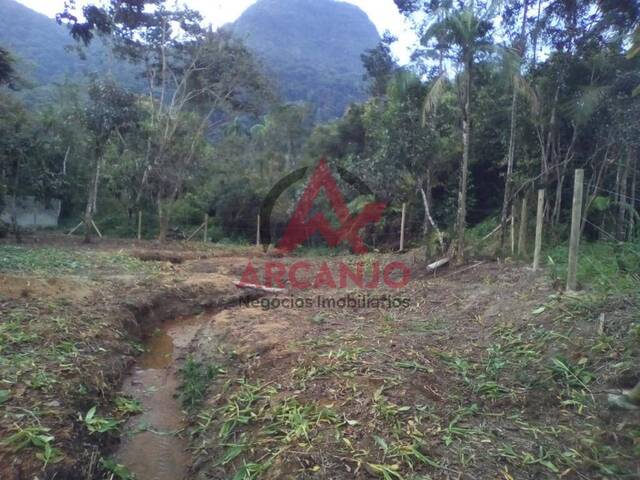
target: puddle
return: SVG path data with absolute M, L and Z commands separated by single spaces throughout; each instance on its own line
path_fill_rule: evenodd
M 185 424 L 179 399 L 174 397 L 179 383 L 177 372 L 177 361 L 184 357 L 187 348 L 205 322 L 211 319 L 211 314 L 192 317 L 182 318 L 163 324 L 146 343 L 147 351 L 140 357 L 134 370 L 126 379 L 122 388 L 123 394 L 133 397 L 141 402 L 144 412 L 131 418 L 124 427 L 122 441 L 116 456 L 117 462 L 124 465 L 135 475 L 137 480 L 181 480 L 187 478 L 191 456 L 187 450 L 188 442 L 182 431 Z

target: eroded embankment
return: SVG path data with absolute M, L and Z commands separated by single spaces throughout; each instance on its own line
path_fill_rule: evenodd
M 2 390 L 0 424 L 0 478 L 9 480 L 35 477 L 75 479 L 103 478 L 111 464 L 109 458 L 118 442 L 119 434 L 129 413 L 118 404 L 124 398 L 119 388 L 141 350 L 140 343 L 166 321 L 200 313 L 237 301 L 247 295 L 233 286 L 231 277 L 216 274 L 196 275 L 180 278 L 171 273 L 144 279 L 121 277 L 106 280 L 68 279 L 69 292 L 29 290 L 33 277 L 24 276 L 26 286 L 19 295 L 0 295 L 2 310 L 0 337 L 2 348 Z

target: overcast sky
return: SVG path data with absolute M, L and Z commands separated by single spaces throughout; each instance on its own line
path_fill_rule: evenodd
M 415 37 L 407 26 L 392 0 L 344 0 L 358 6 L 366 12 L 381 34 L 386 30 L 390 31 L 401 40 L 394 47 L 394 53 L 399 59 L 401 63 L 407 63 L 409 55 L 410 45 L 415 41 Z M 207 22 L 212 24 L 216 27 L 237 19 L 247 7 L 257 0 L 184 0 L 186 4 L 202 13 L 205 17 Z M 62 8 L 65 0 L 16 0 L 23 4 L 50 17 L 54 17 Z M 82 4 L 84 0 L 78 0 L 77 4 Z

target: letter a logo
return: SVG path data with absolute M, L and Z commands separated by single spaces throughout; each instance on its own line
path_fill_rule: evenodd
M 302 244 L 316 233 L 320 233 L 326 240 L 330 247 L 336 247 L 343 241 L 349 243 L 354 253 L 365 253 L 367 249 L 363 240 L 359 234 L 360 230 L 368 224 L 377 222 L 381 217 L 386 205 L 382 203 L 376 202 L 367 204 L 359 214 L 351 216 L 344 198 L 336 183 L 326 162 L 322 158 L 313 174 L 299 202 L 282 239 L 278 244 L 277 248 L 286 252 L 293 251 L 297 246 Z M 323 187 L 332 209 L 335 213 L 341 226 L 337 230 L 333 229 L 324 214 L 319 213 L 308 219 L 315 201 Z

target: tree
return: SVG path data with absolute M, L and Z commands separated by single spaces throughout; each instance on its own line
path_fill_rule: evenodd
M 268 95 L 268 88 L 259 68 L 253 58 L 243 46 L 224 32 L 196 32 L 191 40 L 179 43 L 171 34 L 171 21 L 158 21 L 159 28 L 147 33 L 151 42 L 148 46 L 147 75 L 150 82 L 150 101 L 148 105 L 150 120 L 145 133 L 149 140 L 144 154 L 146 167 L 141 180 L 142 189 L 149 190 L 156 202 L 161 226 L 159 236 L 160 242 L 165 240 L 172 205 L 182 190 L 184 182 L 197 166 L 199 155 L 206 150 L 203 142 L 219 128 L 231 120 L 240 112 L 257 113 L 262 107 L 262 102 Z
M 93 82 L 89 90 L 89 102 L 85 113 L 87 129 L 92 134 L 92 175 L 88 189 L 87 201 L 84 214 L 85 242 L 91 242 L 91 233 L 94 227 L 93 217 L 96 211 L 101 171 L 103 167 L 105 153 L 111 142 L 120 142 L 127 130 L 133 128 L 139 119 L 139 112 L 135 95 L 122 89 L 110 81 L 105 82 Z
M 387 87 L 398 67 L 391 52 L 390 45 L 397 40 L 395 37 L 391 36 L 389 32 L 385 32 L 383 39 L 374 49 L 367 50 L 361 57 L 366 73 L 364 79 L 370 82 L 369 90 L 374 97 L 378 97 L 382 96 L 386 93 Z
M 14 67 L 15 61 L 13 57 L 10 52 L 6 49 L 0 46 L 0 87 L 7 85 L 11 88 L 16 88 L 16 84 L 19 79 Z
M 492 22 L 496 12 L 497 2 L 491 2 L 486 5 L 470 0 L 462 2 L 461 8 L 454 8 L 451 2 L 444 2 L 436 11 L 436 20 L 429 25 L 420 42 L 425 45 L 435 42 L 437 47 L 449 53 L 449 58 L 461 69 L 456 79 L 462 122 L 462 141 L 463 151 L 460 169 L 460 177 L 456 226 L 456 241 L 451 247 L 451 253 L 457 257 L 459 261 L 464 261 L 465 253 L 465 233 L 467 218 L 467 197 L 472 127 L 471 122 L 471 102 L 474 67 L 477 58 L 480 54 L 490 51 L 492 42 L 491 40 Z M 434 84 L 425 101 L 425 112 L 428 113 L 433 110 L 441 98 L 449 79 L 443 74 Z M 396 2 L 406 12 L 415 11 L 415 4 L 408 9 L 405 2 Z M 426 2 L 422 9 L 426 13 L 432 13 L 431 2 Z
M 93 40 L 96 34 L 115 37 L 121 47 L 128 47 L 138 43 L 137 33 L 139 29 L 153 23 L 154 14 L 150 13 L 163 6 L 167 2 L 163 0 L 110 0 L 102 4 L 87 4 L 82 7 L 82 19 L 75 14 L 77 7 L 76 0 L 65 0 L 64 10 L 56 15 L 56 19 L 59 23 L 68 25 L 73 38 L 87 45 Z
M 505 245 L 507 230 L 507 223 L 508 217 L 512 204 L 512 199 L 513 173 L 515 160 L 517 116 L 518 96 L 519 90 L 527 90 L 525 86 L 525 82 L 521 75 L 521 64 L 526 55 L 527 41 L 527 21 L 529 6 L 529 0 L 524 0 L 523 7 L 521 29 L 518 37 L 515 42 L 514 49 L 517 56 L 515 63 L 517 67 L 511 74 L 512 84 L 512 96 L 510 116 L 510 127 L 509 142 L 507 156 L 507 169 L 505 177 L 505 185 L 500 224 L 500 250 L 503 251 Z
M 434 124 L 423 124 L 420 106 L 420 102 L 425 96 L 426 87 L 414 73 L 407 71 L 399 71 L 389 83 L 384 99 L 372 99 L 367 106 L 364 117 L 368 143 L 372 155 L 364 160 L 373 172 L 367 174 L 367 178 L 375 178 L 375 186 L 389 197 L 404 202 L 415 192 L 419 193 L 424 212 L 422 230 L 425 236 L 429 233 L 430 227 L 434 229 L 442 249 L 444 249 L 444 239 L 434 219 L 432 200 L 432 189 L 443 169 L 442 148 Z

